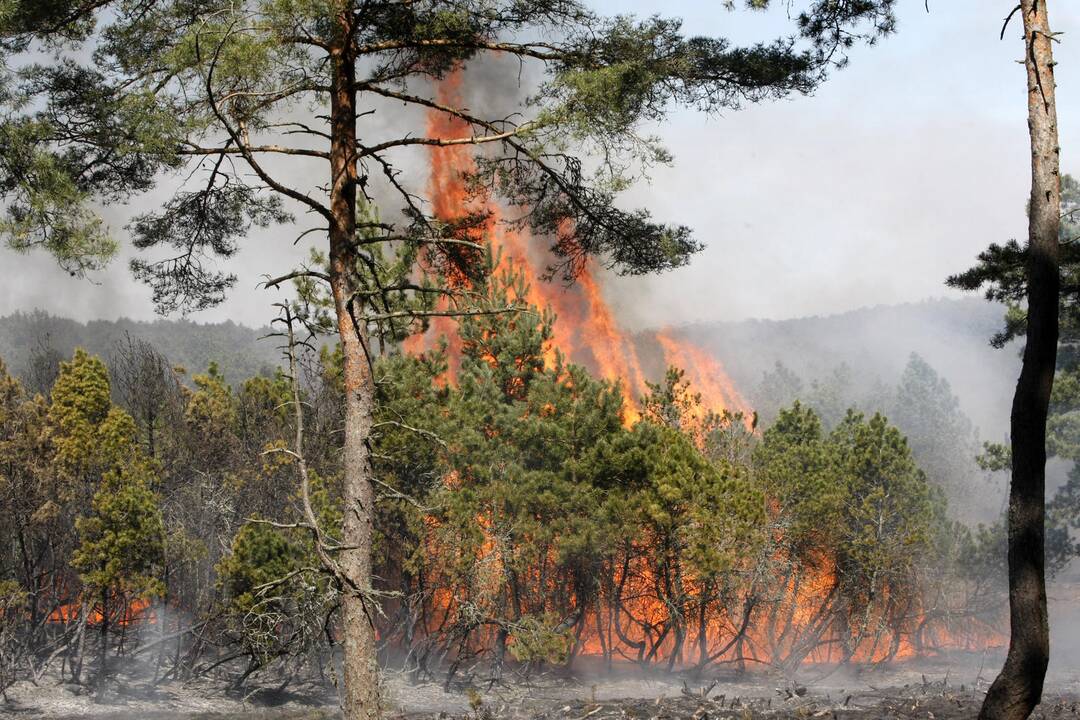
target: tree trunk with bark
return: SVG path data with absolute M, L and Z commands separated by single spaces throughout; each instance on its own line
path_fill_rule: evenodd
M 108 667 L 108 652 L 109 612 L 109 593 L 107 588 L 102 590 L 101 597 L 101 615 L 100 636 L 99 663 L 96 690 L 99 696 L 104 692 L 107 681 Z
M 343 458 L 344 484 L 343 546 L 339 563 L 350 585 L 343 588 L 343 629 L 344 641 L 342 710 L 346 720 L 369 720 L 379 716 L 379 678 L 376 656 L 373 608 L 368 604 L 371 587 L 373 508 L 372 466 L 368 445 L 374 409 L 374 389 L 367 331 L 360 300 L 356 296 L 356 201 L 357 187 L 355 58 L 353 44 L 354 21 L 351 10 L 344 9 L 338 17 L 340 39 L 330 54 L 333 65 L 333 89 L 331 94 L 330 209 L 333 218 L 329 227 L 330 258 L 330 281 L 344 361 L 345 421 Z
M 1029 716 L 1040 700 L 1049 656 L 1049 635 L 1045 581 L 1045 481 L 1047 413 L 1055 371 L 1058 338 L 1060 190 L 1059 155 L 1051 33 L 1047 12 L 1047 0 L 1022 0 L 1020 7 L 1024 29 L 1032 168 L 1027 267 L 1028 307 L 1027 341 L 1011 412 L 1012 470 L 1008 517 L 1008 556 L 1011 635 L 1006 663 L 988 692 L 979 716 L 981 720 L 1020 720 Z

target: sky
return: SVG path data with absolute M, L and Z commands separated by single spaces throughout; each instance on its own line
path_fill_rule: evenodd
M 931 0 L 928 13 L 921 0 L 899 0 L 899 31 L 874 47 L 853 49 L 849 66 L 835 74 L 814 93 L 710 116 L 678 109 L 662 124 L 646 129 L 661 136 L 676 158 L 672 166 L 658 169 L 619 199 L 626 207 L 647 206 L 658 219 L 690 225 L 706 247 L 687 267 L 658 276 L 608 279 L 605 290 L 623 324 L 632 329 L 714 320 L 775 319 L 837 313 L 860 307 L 960 295 L 944 287 L 945 276 L 970 267 L 977 252 L 991 242 L 1023 237 L 1029 176 L 1025 86 L 1020 35 L 1015 25 L 1001 42 L 997 36 L 1014 0 Z M 129 275 L 126 248 L 108 269 L 87 279 L 69 278 L 43 253 L 22 255 L 0 248 L 0 266 L 8 268 L 0 294 L 0 314 L 39 308 L 74 319 L 154 318 L 149 291 Z M 272 304 L 282 296 L 257 288 L 262 274 L 287 271 L 307 250 L 292 245 L 281 231 L 259 231 L 227 266 L 240 278 L 224 305 L 188 316 L 192 319 L 262 325 L 273 317 Z M 725 11 L 720 0 L 592 0 L 600 12 L 683 17 L 686 34 L 719 34 L 744 42 L 773 37 L 791 25 L 781 10 L 766 14 Z M 1063 35 L 1056 49 L 1063 170 L 1080 172 L 1080 89 L 1080 2 L 1061 0 L 1051 4 L 1051 23 Z M 105 212 L 109 225 L 123 242 L 126 218 L 166 197 L 158 193 Z

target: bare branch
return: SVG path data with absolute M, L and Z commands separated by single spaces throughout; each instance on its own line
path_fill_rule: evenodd
M 259 146 L 249 146 L 241 148 L 233 147 L 214 148 L 194 146 L 176 151 L 180 155 L 192 156 L 211 155 L 245 155 L 245 153 L 270 153 L 314 157 L 322 159 L 329 159 L 329 152 L 300 148 L 293 148 L 277 145 L 263 145 Z
M 320 271 L 310 270 L 295 271 L 275 278 L 268 277 L 263 283 L 264 288 L 278 287 L 284 283 L 296 278 L 305 277 L 312 277 L 317 278 L 329 283 L 330 279 L 329 275 Z
M 242 155 L 247 163 L 270 188 L 309 207 L 326 218 L 332 224 L 335 220 L 329 208 L 305 194 L 284 185 L 268 174 L 247 147 L 245 142 L 224 115 L 215 97 L 213 86 L 213 75 L 225 41 L 226 33 L 216 47 L 209 68 L 204 79 L 205 88 L 209 104 L 215 116 L 227 132 L 234 143 L 243 150 Z M 195 38 L 196 57 L 201 61 L 202 57 L 200 33 L 196 33 Z
M 548 61 L 564 60 L 568 55 L 555 45 L 543 43 L 524 43 L 492 42 L 472 38 L 468 40 L 450 39 L 403 40 L 392 40 L 362 45 L 357 48 L 357 55 L 372 54 L 397 50 L 431 48 L 465 48 L 511 54 Z
M 435 310 L 431 311 L 407 310 L 364 317 L 367 321 L 372 322 L 400 318 L 447 317 L 464 317 L 487 316 L 513 312 L 530 312 L 527 307 L 511 305 L 503 308 L 467 310 L 456 311 L 452 310 L 440 311 Z
M 372 425 L 372 429 L 376 429 L 383 426 L 393 426 L 427 437 L 445 448 L 447 447 L 446 442 L 434 432 L 420 428 L 414 427 L 398 421 L 387 420 L 378 422 Z
M 533 126 L 526 122 L 512 130 L 496 134 L 448 139 L 425 137 L 402 138 L 389 141 L 373 146 L 362 148 L 359 153 L 361 157 L 372 155 L 396 147 L 419 145 L 439 147 L 462 145 L 477 145 L 501 141 L 528 131 Z

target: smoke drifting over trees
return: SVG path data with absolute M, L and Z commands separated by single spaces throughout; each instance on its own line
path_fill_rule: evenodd
M 694 392 L 675 369 L 642 400 L 643 421 L 625 429 L 622 393 L 580 367 L 544 364 L 551 321 L 527 312 L 511 322 L 481 317 L 460 322 L 462 355 L 455 386 L 445 383 L 446 357 L 436 348 L 417 358 L 393 353 L 378 361 L 376 572 L 385 612 L 376 618 L 383 663 L 449 685 L 500 676 L 509 664 L 561 665 L 585 658 L 700 671 L 732 663 L 794 670 L 809 661 L 875 662 L 1001 642 L 996 626 L 1005 601 L 1001 526 L 968 529 L 954 521 L 947 500 L 968 469 L 941 461 L 973 450 L 970 427 L 944 382 L 916 355 L 880 395 L 888 404 L 864 414 L 834 413 L 849 386 L 797 381 L 793 375 L 767 386 L 789 390 L 752 435 L 741 418 L 700 412 Z M 64 361 L 50 397 L 34 399 L 7 374 L 3 422 L 5 496 L 19 499 L 0 515 L 7 541 L 28 547 L 28 556 L 11 556 L 6 629 L 20 640 L 5 646 L 8 679 L 26 676 L 56 648 L 66 673 L 106 673 L 117 655 L 154 652 L 162 674 L 219 674 L 239 683 L 281 673 L 320 674 L 332 655 L 339 594 L 321 571 L 303 519 L 294 461 L 276 451 L 294 446 L 289 377 L 281 369 L 229 384 L 215 367 L 177 376 L 146 341 L 125 337 L 106 354 L 111 368 L 83 353 Z M 340 355 L 328 348 L 298 351 L 312 504 L 326 528 L 340 518 Z M 76 467 L 59 506 L 44 479 L 69 466 L 72 445 L 95 433 L 117 438 L 102 461 Z M 114 567 L 107 558 L 121 548 L 94 539 L 113 525 L 115 537 L 136 539 L 143 552 Z M 111 509 L 120 502 L 162 522 L 127 526 Z M 95 386 L 94 407 L 69 407 L 67 387 Z M 875 410 L 902 407 L 912 442 Z M 513 282 L 490 288 L 500 303 L 521 291 Z M 111 568 L 108 598 L 100 592 L 103 567 Z
M 80 328 L 40 314 L 3 320 L 16 345 L 0 375 L 0 605 L 0 690 L 53 673 L 105 700 L 120 669 L 152 656 L 153 684 L 216 676 L 240 692 L 257 679 L 335 681 L 346 720 L 375 720 L 385 709 L 380 676 L 386 668 L 451 690 L 582 665 L 687 674 L 764 669 L 792 678 L 804 667 L 866 666 L 1002 647 L 1006 612 L 1012 621 L 1008 660 L 984 707 L 984 717 L 1026 717 L 1038 701 L 1048 656 L 1045 575 L 1062 571 L 1076 553 L 1078 476 L 1074 467 L 1045 512 L 1046 450 L 1075 465 L 1076 364 L 1068 351 L 1056 365 L 1060 171 L 1046 2 L 1023 0 L 1033 165 L 1029 244 L 991 245 L 974 269 L 950 281 L 1007 303 L 1006 328 L 994 344 L 1026 338 L 1007 447 L 985 440 L 965 409 L 995 419 L 996 394 L 977 391 L 979 373 L 941 370 L 961 355 L 884 343 L 872 353 L 811 353 L 771 327 L 773 346 L 732 351 L 737 383 L 706 345 L 727 345 L 729 328 L 687 327 L 626 334 L 597 281 L 607 272 L 630 277 L 683 268 L 704 245 L 689 225 L 627 202 L 626 191 L 672 156 L 648 130 L 678 106 L 713 113 L 815 92 L 859 44 L 873 45 L 897 29 L 895 0 L 745 1 L 746 11 L 787 10 L 786 31 L 746 44 L 686 30 L 678 19 L 600 14 L 577 0 L 228 0 L 52 0 L 46 3 L 0 0 L 0 234 L 13 252 L 44 251 L 71 277 L 93 276 L 117 255 L 122 238 L 107 225 L 121 203 L 136 202 L 123 234 L 140 253 L 127 260 L 161 314 L 218 308 L 240 279 L 233 265 L 242 246 L 282 237 L 278 227 L 321 240 L 306 258 L 258 258 L 281 314 L 270 329 L 283 359 L 267 361 L 250 331 L 230 325 L 208 333 L 177 325 Z M 1012 469 L 1009 515 L 986 489 Z M 839 345 L 872 343 L 842 317 Z M 1066 312 L 1074 258 L 1064 252 Z M 930 307 L 884 311 L 895 320 Z

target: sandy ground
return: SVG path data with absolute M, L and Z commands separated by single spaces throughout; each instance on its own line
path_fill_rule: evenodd
M 471 720 L 682 720 L 778 718 L 928 718 L 932 720 L 973 718 L 1001 658 L 966 656 L 865 670 L 844 669 L 827 674 L 820 668 L 806 668 L 795 678 L 782 678 L 758 672 L 742 676 L 714 675 L 692 681 L 669 675 L 646 675 L 628 668 L 614 676 L 602 675 L 511 677 L 506 684 L 446 693 L 440 684 L 409 684 L 402 675 L 387 675 L 385 693 L 392 715 L 420 720 L 467 718 Z M 35 685 L 23 681 L 9 690 L 7 703 L 0 702 L 0 717 L 63 720 L 86 717 L 101 720 L 211 720 L 326 720 L 339 717 L 333 687 L 297 684 L 284 693 L 264 688 L 236 692 L 210 681 L 157 685 L 133 676 L 122 676 L 103 698 L 94 698 L 82 688 L 47 680 Z M 1080 666 L 1070 670 L 1051 669 L 1045 699 L 1037 719 L 1080 718 Z
M 102 696 L 96 697 L 86 688 L 45 679 L 36 685 L 22 681 L 8 690 L 8 702 L 0 702 L 0 718 L 40 718 L 52 720 L 74 718 L 170 720 L 205 718 L 281 718 L 328 717 L 327 710 L 336 710 L 336 702 L 331 689 L 301 687 L 286 693 L 274 693 L 268 690 L 247 688 L 246 692 L 236 693 L 210 682 L 180 683 L 164 683 L 156 686 L 122 677 Z

